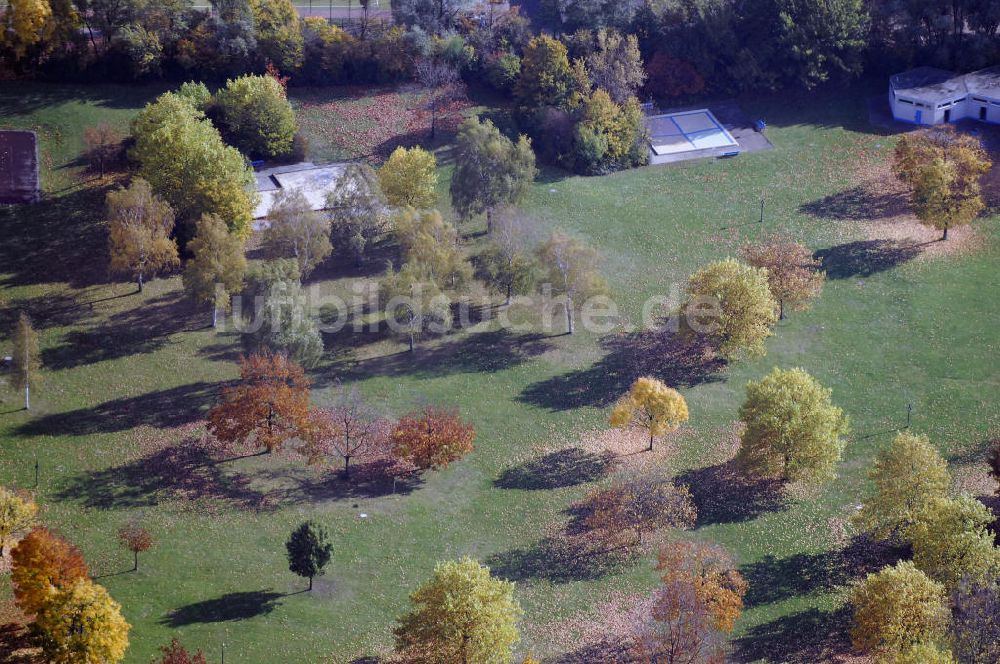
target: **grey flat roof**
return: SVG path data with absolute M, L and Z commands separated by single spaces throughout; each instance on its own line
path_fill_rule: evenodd
M 968 73 L 965 77 L 966 86 L 969 92 L 973 94 L 979 94 L 995 98 L 1000 98 L 1000 65 Z
M 12 130 L 0 130 L 0 204 L 34 203 L 39 199 L 40 190 L 38 148 L 37 137 L 34 131 Z
M 891 87 L 897 92 L 905 94 L 910 97 L 933 102 L 945 101 L 967 92 L 965 77 L 949 71 L 930 67 L 919 67 L 895 75 L 890 78 Z

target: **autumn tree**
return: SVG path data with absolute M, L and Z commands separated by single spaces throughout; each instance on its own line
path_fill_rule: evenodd
M 134 558 L 134 564 L 133 571 L 138 571 L 138 555 L 151 549 L 154 543 L 153 535 L 143 526 L 139 523 L 134 521 L 128 523 L 118 530 L 119 541 L 123 548 L 132 553 Z
M 993 513 L 978 500 L 965 494 L 956 498 L 938 497 L 932 500 L 918 516 L 914 524 L 907 529 L 905 536 L 913 547 L 913 563 L 931 578 L 953 590 L 962 581 L 981 583 L 993 581 L 1000 577 L 1000 550 L 994 544 L 994 538 L 989 528 L 994 521 Z
M 475 430 L 473 426 L 464 422 L 456 413 L 442 408 L 428 407 L 420 411 L 411 412 L 400 419 L 393 429 L 391 435 L 394 456 L 408 460 L 421 470 L 445 468 L 452 462 L 459 460 L 472 451 L 475 438 Z
M 521 74 L 515 86 L 515 96 L 522 107 L 531 109 L 543 106 L 560 106 L 565 104 L 576 87 L 575 81 L 568 57 L 566 46 L 555 38 L 545 35 L 540 35 L 533 38 L 525 48 L 521 62 Z
M 378 181 L 388 204 L 397 207 L 412 207 L 418 209 L 432 208 L 437 201 L 436 187 L 437 183 L 436 160 L 434 154 L 416 146 L 410 149 L 400 146 L 395 149 L 386 161 L 378 170 Z
M 20 312 L 13 336 L 13 343 L 11 372 L 12 378 L 11 385 L 14 390 L 23 391 L 24 397 L 25 410 L 30 410 L 31 389 L 37 386 L 41 379 L 41 363 L 37 333 L 34 329 L 30 319 L 26 313 Z
M 776 236 L 758 244 L 747 243 L 742 249 L 743 258 L 751 267 L 767 269 L 767 280 L 772 295 L 779 303 L 779 319 L 784 319 L 786 307 L 796 310 L 803 310 L 809 307 L 809 301 L 819 295 L 826 275 L 820 269 L 822 262 L 815 258 L 807 247 L 789 238 Z
M 27 531 L 35 524 L 38 511 L 38 506 L 31 496 L 24 492 L 12 491 L 0 486 L 0 560 L 6 555 L 6 547 L 14 541 L 21 534 Z
M 746 398 L 739 411 L 739 418 L 745 426 L 741 436 L 737 460 L 746 471 L 759 476 L 780 476 L 788 481 L 832 479 L 845 446 L 844 438 L 849 430 L 848 419 L 841 409 L 832 404 L 831 392 L 801 368 L 786 370 L 775 368 L 761 380 L 748 382 L 746 389 Z
M 122 151 L 122 145 L 123 137 L 121 132 L 105 121 L 96 125 L 85 128 L 84 133 L 85 156 L 93 168 L 99 172 L 101 179 L 105 176 L 107 166 L 115 161 Z
M 952 633 L 955 653 L 959 661 L 977 664 L 987 664 L 1000 661 L 1000 580 L 983 584 L 964 582 L 952 593 L 953 617 Z
M 942 240 L 947 240 L 949 228 L 970 224 L 985 207 L 981 193 L 980 178 L 991 169 L 991 162 L 977 137 L 955 131 L 952 127 L 946 126 L 931 130 L 903 135 L 897 143 L 894 155 L 894 169 L 897 176 L 911 188 L 911 203 L 915 215 L 925 224 L 943 231 Z
M 417 82 L 425 89 L 426 98 L 425 106 L 431 113 L 431 129 L 429 138 L 433 141 L 436 137 L 437 121 L 438 114 L 451 101 L 460 95 L 461 77 L 456 67 L 449 62 L 440 58 L 423 58 L 417 62 L 414 68 Z
M 46 528 L 37 527 L 21 540 L 11 552 L 11 580 L 15 599 L 21 611 L 29 615 L 39 613 L 55 594 L 68 589 L 77 581 L 90 578 L 87 566 L 79 549 Z
M 703 267 L 690 277 L 684 311 L 688 325 L 697 331 L 702 331 L 718 343 L 720 355 L 728 360 L 742 357 L 760 357 L 766 354 L 765 340 L 773 334 L 773 327 L 777 321 L 778 305 L 769 287 L 766 270 L 749 266 L 728 258 Z
M 625 474 L 615 480 L 610 487 L 593 491 L 584 502 L 587 513 L 585 523 L 589 529 L 602 534 L 608 540 L 614 540 L 623 532 L 632 530 L 635 534 L 634 545 L 642 545 L 644 534 L 663 528 L 689 528 L 694 526 L 697 518 L 697 510 L 687 486 L 677 486 L 668 478 L 656 472 L 638 471 Z
M 992 447 L 988 461 L 991 477 L 997 482 L 996 495 L 1000 496 L 1000 436 L 992 441 Z
M 192 654 L 174 637 L 169 645 L 160 647 L 160 658 L 155 664 L 207 664 L 207 661 L 201 651 L 199 650 Z
M 636 35 L 625 36 L 614 30 L 601 28 L 596 35 L 596 47 L 586 59 L 586 68 L 591 82 L 595 87 L 605 90 L 617 104 L 623 104 L 641 88 L 646 77 Z
M 329 542 L 327 534 L 324 528 L 312 521 L 305 521 L 293 532 L 286 543 L 287 554 L 290 571 L 302 577 L 309 579 L 309 592 L 313 587 L 313 580 L 315 576 L 322 574 L 323 569 L 328 563 L 332 554 L 332 546 Z
M 327 198 L 326 207 L 331 226 L 331 236 L 337 249 L 352 252 L 357 265 L 362 265 L 367 254 L 378 240 L 389 231 L 391 224 L 387 208 L 388 202 L 381 188 L 379 175 L 368 164 L 348 164 Z
M 245 344 L 252 352 L 267 351 L 283 354 L 304 368 L 314 368 L 324 353 L 323 339 L 309 299 L 303 291 L 299 278 L 298 262 L 287 259 L 265 261 L 264 266 L 254 270 L 250 278 L 254 294 L 254 324 L 243 338 Z
M 271 159 L 286 156 L 291 152 L 294 137 L 298 129 L 296 119 L 283 87 L 273 76 L 245 75 L 229 81 L 215 96 L 215 104 L 218 110 L 219 122 L 228 140 L 240 150 L 257 158 Z
M 451 320 L 451 300 L 439 287 L 425 266 L 414 262 L 408 262 L 403 264 L 398 271 L 393 271 L 391 264 L 377 286 L 380 300 L 385 303 L 385 311 L 390 330 L 407 338 L 410 353 L 415 351 L 415 339 L 427 331 L 445 331 Z
M 951 479 L 947 464 L 926 436 L 900 431 L 889 448 L 879 453 L 868 476 L 874 484 L 874 490 L 856 517 L 856 522 L 862 530 L 872 533 L 878 540 L 900 535 L 917 520 L 918 516 L 936 499 L 947 497 Z
M 545 243 L 538 248 L 536 254 L 543 271 L 543 288 L 549 285 L 552 294 L 564 298 L 564 307 L 567 325 L 567 333 L 572 335 L 575 330 L 574 316 L 576 308 L 589 298 L 607 293 L 607 284 L 598 271 L 600 256 L 596 250 L 580 241 L 556 230 Z
M 196 106 L 194 100 L 176 93 L 166 93 L 145 107 L 132 122 L 132 135 L 136 142 L 131 154 L 140 164 L 139 173 L 174 209 L 179 220 L 186 224 L 193 223 L 205 213 L 215 214 L 226 222 L 230 229 L 244 239 L 249 237 L 254 210 L 257 200 L 254 175 L 242 154 L 235 148 L 225 145 L 218 131 Z
M 302 66 L 304 55 L 304 43 L 298 10 L 292 0 L 252 0 L 253 15 L 260 54 L 266 63 L 271 63 L 281 70 L 290 72 L 298 70 Z
M 179 264 L 177 245 L 171 236 L 174 226 L 174 212 L 168 203 L 154 194 L 151 185 L 143 178 L 136 178 L 128 188 L 120 188 L 107 194 L 107 209 L 109 228 L 109 247 L 111 258 L 110 268 L 112 272 L 129 275 L 137 280 L 138 290 L 142 293 L 145 275 L 151 276 L 175 267 Z
M 303 437 L 309 410 L 309 382 L 300 366 L 282 354 L 265 352 L 242 358 L 240 364 L 240 380 L 235 386 L 223 388 L 221 402 L 208 413 L 208 430 L 219 440 L 228 444 L 252 444 L 259 449 L 269 452 L 279 449 L 290 439 Z
M 324 409 L 315 409 L 310 417 L 309 433 L 302 451 L 310 463 L 318 463 L 331 454 L 339 456 L 343 461 L 343 469 L 345 480 L 350 477 L 350 460 L 372 448 L 383 439 L 385 432 L 385 423 L 376 410 L 366 402 L 355 386 L 349 389 L 340 385 L 331 407 Z
M 128 634 L 131 627 L 121 614 L 121 607 L 107 592 L 103 587 L 87 579 L 79 579 L 65 590 L 56 593 L 38 614 L 35 625 L 40 636 L 43 651 L 51 664 L 114 664 L 122 660 L 128 647 Z
M 477 119 L 471 118 L 461 125 L 455 150 L 455 166 L 450 187 L 452 204 L 462 219 L 469 219 L 475 215 L 485 213 L 487 218 L 487 232 L 491 231 L 493 212 L 499 208 L 516 204 L 521 201 L 537 173 L 535 158 L 530 141 L 526 136 L 520 136 L 516 143 L 507 138 L 488 120 L 481 122 Z
M 460 289 L 473 279 L 473 268 L 459 247 L 459 236 L 456 228 L 436 210 L 416 210 L 412 208 L 405 208 L 396 215 L 394 220 L 396 236 L 406 263 L 420 266 L 430 279 L 443 288 L 450 289 Z
M 658 556 L 657 570 L 661 573 L 662 586 L 655 596 L 651 612 L 652 621 L 640 638 L 640 652 L 649 658 L 669 664 L 721 664 L 724 660 L 726 635 L 731 632 L 742 611 L 744 598 L 749 586 L 736 569 L 732 557 L 720 546 L 673 540 L 665 543 Z
M 950 618 L 944 585 L 934 581 L 921 571 L 911 561 L 902 561 L 891 567 L 887 567 L 876 573 L 867 575 L 866 579 L 854 588 L 851 595 L 854 615 L 851 637 L 854 647 L 862 651 L 884 657 L 897 655 L 918 644 L 942 642 L 947 634 Z
M 311 204 L 300 189 L 283 189 L 276 196 L 266 218 L 266 225 L 262 233 L 262 247 L 274 258 L 294 258 L 299 266 L 300 275 L 304 279 L 333 252 L 330 240 L 330 223 L 321 213 L 313 210 Z
M 30 50 L 44 43 L 50 38 L 54 27 L 52 10 L 48 0 L 8 0 L 3 12 L 0 16 L 0 44 L 12 51 L 15 61 L 24 58 Z
M 229 311 L 231 296 L 239 292 L 242 287 L 247 265 L 243 242 L 238 235 L 230 233 L 224 221 L 215 215 L 205 214 L 197 222 L 195 236 L 188 244 L 188 250 L 193 256 L 187 262 L 182 278 L 185 290 L 196 302 L 213 305 L 212 326 L 217 327 L 219 310 Z
M 689 416 L 686 401 L 680 393 L 657 379 L 650 377 L 640 377 L 634 382 L 629 391 L 618 400 L 612 410 L 609 420 L 610 425 L 617 428 L 625 428 L 635 425 L 642 426 L 649 434 L 649 451 L 653 450 L 654 438 L 662 436 L 674 430 L 687 421 Z
M 513 211 L 508 210 L 498 216 L 494 221 L 488 245 L 478 258 L 478 270 L 481 277 L 489 284 L 505 295 L 505 304 L 510 305 L 514 294 L 524 295 L 535 290 L 539 277 L 540 268 L 532 249 L 533 241 L 531 223 L 523 216 Z
M 520 638 L 516 624 L 522 613 L 520 606 L 514 596 L 514 584 L 491 576 L 490 569 L 467 557 L 460 560 L 440 563 L 436 566 L 432 579 L 411 594 L 412 610 L 400 618 L 394 631 L 397 650 L 409 661 L 425 664 L 448 662 L 468 664 L 507 664 L 512 661 L 512 648 Z

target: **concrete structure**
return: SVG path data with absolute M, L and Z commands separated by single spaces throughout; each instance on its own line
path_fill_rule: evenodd
M 40 195 L 39 161 L 37 137 L 34 131 L 0 130 L 0 204 L 21 204 L 38 202 Z
M 889 102 L 893 116 L 896 120 L 918 124 L 931 125 L 951 122 L 966 118 L 989 122 L 1000 123 L 1000 65 L 963 75 L 930 67 L 920 67 L 890 77 Z
M 318 166 L 310 162 L 303 162 L 296 164 L 287 165 L 256 171 L 256 189 L 261 199 L 254 212 L 254 219 L 266 217 L 276 197 L 281 190 L 299 190 L 304 194 L 314 210 L 325 210 L 327 195 L 334 190 L 338 181 L 345 171 L 346 164 L 331 164 Z M 259 221 L 254 227 L 261 227 Z

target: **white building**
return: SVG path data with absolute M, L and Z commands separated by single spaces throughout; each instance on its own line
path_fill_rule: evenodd
M 889 102 L 894 118 L 906 122 L 929 125 L 951 122 L 966 118 L 989 122 L 1000 123 L 1000 65 L 963 75 L 930 67 L 920 67 L 890 77 Z

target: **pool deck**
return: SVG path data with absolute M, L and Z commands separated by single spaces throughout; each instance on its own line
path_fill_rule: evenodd
M 678 108 L 664 109 L 656 112 L 656 115 L 679 113 L 708 109 L 729 133 L 737 143 L 738 147 L 727 146 L 688 151 L 670 154 L 657 155 L 650 149 L 650 165 L 666 164 L 708 158 L 719 158 L 735 151 L 742 153 L 773 149 L 773 146 L 766 136 L 766 131 L 763 133 L 754 131 L 754 120 L 749 118 L 733 100 L 708 105 L 702 104 Z

